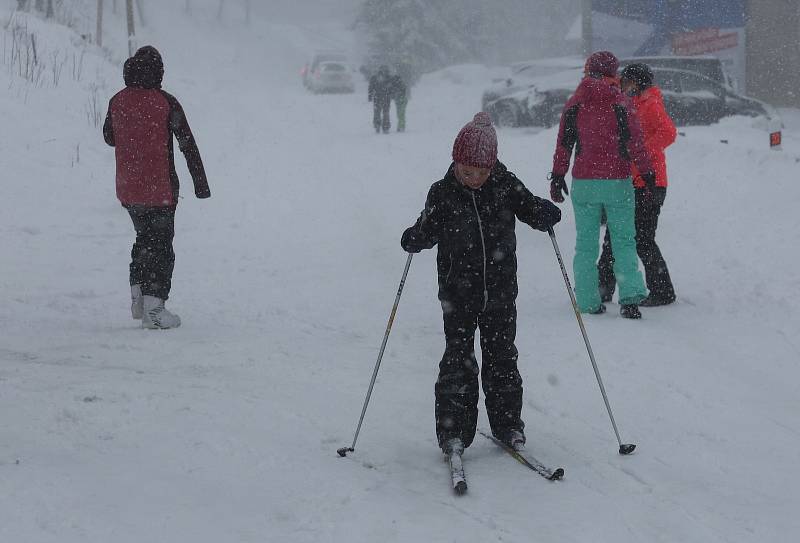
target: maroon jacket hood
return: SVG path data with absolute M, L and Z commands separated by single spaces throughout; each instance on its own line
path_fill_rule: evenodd
M 608 80 L 589 77 L 585 77 L 580 83 L 574 94 L 574 100 L 581 103 L 602 104 L 610 105 L 618 102 L 621 92 L 616 86 L 610 84 Z
M 635 163 L 641 172 L 651 171 L 650 161 L 643 144 L 639 122 L 631 112 L 631 102 L 609 78 L 584 77 L 574 94 L 568 101 L 562 114 L 552 173 L 563 176 L 567 174 L 574 148 L 575 158 L 572 171 L 574 179 L 624 179 L 631 176 L 631 162 Z

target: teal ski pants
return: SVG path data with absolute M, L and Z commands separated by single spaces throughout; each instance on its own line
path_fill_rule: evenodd
M 615 257 L 614 270 L 619 286 L 619 304 L 637 304 L 648 295 L 639 267 L 635 238 L 635 203 L 634 190 L 631 179 L 622 179 L 573 179 L 571 196 L 577 233 L 573 270 L 575 281 L 575 294 L 580 312 L 588 313 L 596 311 L 601 304 L 597 268 L 600 244 L 599 239 L 602 213 L 605 209 L 608 228 L 611 234 L 612 248 Z

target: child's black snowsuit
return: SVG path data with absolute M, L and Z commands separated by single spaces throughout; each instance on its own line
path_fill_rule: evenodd
M 545 231 L 560 220 L 560 210 L 550 202 L 534 196 L 515 175 L 498 162 L 486 183 L 480 189 L 472 190 L 457 180 L 452 164 L 444 179 L 432 184 L 425 207 L 416 224 L 404 232 L 401 244 L 406 251 L 415 252 L 438 245 L 437 263 L 440 301 L 443 309 L 446 349 L 441 361 L 439 375 L 435 388 L 436 402 L 436 433 L 441 447 L 451 438 L 460 438 L 467 447 L 473 440 L 477 423 L 478 385 L 479 368 L 474 353 L 475 328 L 480 327 L 482 358 L 481 378 L 492 432 L 501 439 L 511 430 L 523 430 L 524 424 L 521 419 L 522 397 L 522 380 L 517 368 L 518 353 L 515 346 L 517 277 L 515 222 L 517 218 L 536 229 Z

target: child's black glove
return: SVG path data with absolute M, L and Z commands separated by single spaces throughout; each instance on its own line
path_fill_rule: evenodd
M 425 249 L 429 248 L 430 244 L 426 237 L 420 232 L 413 227 L 406 229 L 401 240 L 401 246 L 406 252 L 413 253 L 418 253 Z
M 549 230 L 561 220 L 561 210 L 556 205 L 549 201 L 541 198 L 540 207 L 537 211 L 537 224 L 536 229 L 545 232 Z

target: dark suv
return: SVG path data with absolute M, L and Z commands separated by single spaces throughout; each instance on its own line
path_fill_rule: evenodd
M 725 85 L 692 71 L 654 68 L 653 72 L 656 85 L 661 88 L 666 110 L 677 126 L 714 124 L 724 117 L 733 115 L 762 116 L 771 119 L 778 119 L 776 111 L 769 105 L 757 100 L 737 94 Z

